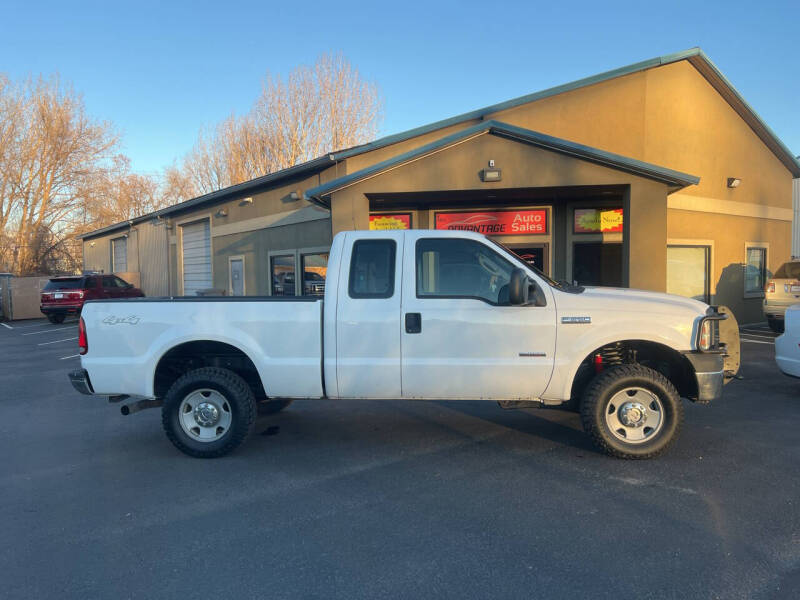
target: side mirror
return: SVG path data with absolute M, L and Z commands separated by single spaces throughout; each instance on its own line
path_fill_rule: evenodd
M 509 286 L 509 303 L 512 305 L 522 305 L 527 304 L 528 300 L 529 284 L 529 280 L 525 271 L 521 268 L 516 268 L 512 271 Z

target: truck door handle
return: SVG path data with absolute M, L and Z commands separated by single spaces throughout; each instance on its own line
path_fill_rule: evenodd
M 421 313 L 405 313 L 405 329 L 406 333 L 413 334 L 421 333 L 422 328 L 421 319 Z

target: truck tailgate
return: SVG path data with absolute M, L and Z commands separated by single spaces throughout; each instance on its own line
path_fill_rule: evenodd
M 216 341 L 231 345 L 245 353 L 256 366 L 268 395 L 272 397 L 321 397 L 323 393 L 321 362 L 322 356 L 322 301 L 317 299 L 241 298 L 186 298 L 164 299 L 150 298 L 87 302 L 82 314 L 87 330 L 88 352 L 80 359 L 96 394 L 120 394 L 153 396 L 153 375 L 160 359 L 167 352 L 178 345 L 195 341 Z

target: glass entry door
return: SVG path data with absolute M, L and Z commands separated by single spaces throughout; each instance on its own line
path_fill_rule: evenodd
M 573 246 L 572 278 L 579 285 L 591 286 L 622 287 L 622 244 L 605 242 L 576 242 Z

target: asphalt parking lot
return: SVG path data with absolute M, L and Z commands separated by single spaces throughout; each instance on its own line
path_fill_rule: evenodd
M 194 460 L 176 451 L 162 433 L 158 409 L 122 417 L 117 406 L 73 392 L 65 374 L 78 365 L 76 324 L 33 321 L 0 326 L 0 560 L 4 598 L 233 598 L 800 598 L 800 382 L 783 376 L 774 365 L 773 334 L 762 327 L 744 331 L 742 379 L 727 386 L 724 400 L 711 406 L 688 405 L 682 437 L 665 457 L 646 462 L 621 462 L 598 454 L 581 431 L 577 415 L 537 409 L 505 411 L 492 402 L 295 402 L 286 412 L 260 421 L 256 436 L 233 455 L 219 460 Z

